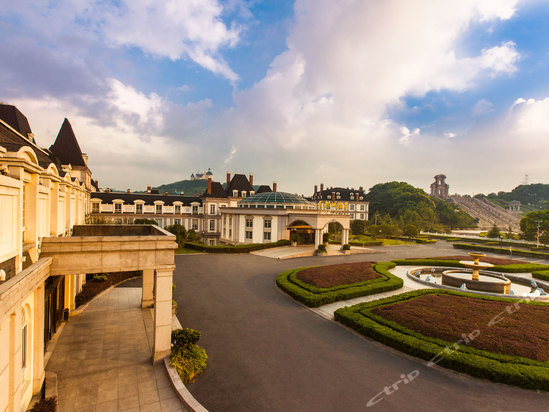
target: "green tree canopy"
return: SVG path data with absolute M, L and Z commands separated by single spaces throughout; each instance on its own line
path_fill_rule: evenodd
M 545 244 L 549 243 L 549 210 L 545 210 L 535 211 L 529 213 L 521 219 L 520 223 L 520 227 L 522 232 L 525 239 L 530 240 L 536 240 L 537 236 L 538 226 L 539 221 L 539 228 L 540 242 Z

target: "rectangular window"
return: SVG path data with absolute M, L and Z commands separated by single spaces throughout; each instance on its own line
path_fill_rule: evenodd
M 355 205 L 351 204 L 350 206 L 349 204 L 349 209 L 350 211 L 354 211 L 355 209 Z
M 140 204 L 136 204 L 136 214 L 143 214 L 143 204 L 139 203 Z
M 163 226 L 163 220 L 161 219 L 156 219 L 156 225 L 162 228 Z
M 198 231 L 198 220 L 196 219 L 192 219 L 192 229 L 196 231 L 197 229 Z
M 210 220 L 209 223 L 209 230 L 211 231 L 215 231 L 215 220 Z
M 224 216 L 223 219 L 223 225 L 226 225 L 226 216 Z
M 230 216 L 229 219 L 229 225 L 232 225 L 232 216 Z
M 179 205 L 175 205 L 175 214 L 181 214 L 181 206 Z
M 181 219 L 175 219 L 174 222 L 176 225 L 181 225 Z
M 22 327 L 21 336 L 21 340 L 22 338 L 21 344 L 22 344 L 21 348 L 22 358 L 22 369 L 25 369 L 27 365 L 27 345 L 28 325 L 26 324 Z
M 360 211 L 364 211 L 365 210 L 365 206 L 366 205 L 362 204 L 360 206 Z
M 215 215 L 216 213 L 216 205 L 214 204 L 210 204 L 210 214 Z
M 115 213 L 122 213 L 122 205 L 121 203 L 117 203 L 114 205 L 114 209 Z
M 99 213 L 99 203 L 92 203 L 92 213 Z
M 246 227 L 248 228 L 252 228 L 253 226 L 253 219 L 246 219 Z
M 264 228 L 269 229 L 271 228 L 271 221 L 270 219 L 266 219 L 265 221 L 264 219 Z
M 157 204 L 155 208 L 155 213 L 158 214 L 162 214 L 162 212 L 163 208 L 161 204 Z
M 271 232 L 265 231 L 264 234 L 264 240 L 271 240 Z
M 253 232 L 251 231 L 245 231 L 245 237 L 248 241 L 249 240 L 253 239 Z
M 196 205 L 192 206 L 192 214 L 198 214 L 198 207 L 199 206 Z
M 365 214 L 361 213 L 360 216 L 360 220 L 364 220 L 365 218 Z
M 226 228 L 223 228 L 223 237 L 227 236 L 226 235 Z
M 355 214 L 353 213 L 351 213 L 351 220 L 355 220 Z
M 232 230 L 230 227 L 229 232 L 229 238 L 232 238 Z

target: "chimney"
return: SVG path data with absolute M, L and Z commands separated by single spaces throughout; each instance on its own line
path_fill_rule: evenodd
M 210 195 L 211 195 L 212 191 L 212 178 L 210 177 L 208 177 L 208 183 L 207 194 Z
M 253 187 L 253 175 L 251 172 L 249 175 L 249 181 L 251 186 Z
M 168 191 L 164 191 L 162 194 L 162 195 L 166 196 L 170 193 Z
M 110 193 L 110 189 L 108 188 L 106 188 L 105 191 L 105 193 Z
M 151 187 L 149 184 L 147 187 L 147 191 L 146 192 L 147 194 L 151 194 Z
M 335 200 L 335 192 L 332 192 L 332 201 Z
M 273 192 L 277 192 L 277 183 L 275 180 L 273 183 Z
M 318 187 L 316 184 L 314 187 L 314 194 L 316 194 L 318 190 L 317 191 Z
M 361 192 L 363 192 L 363 188 L 361 185 L 359 188 L 360 193 Z
M 230 173 L 231 172 L 227 171 L 226 189 L 228 190 L 230 185 L 231 178 L 230 177 Z
M 127 194 L 130 194 L 131 193 L 130 189 L 127 189 Z
M 320 192 L 323 192 L 324 190 L 324 185 L 322 182 L 320 185 Z

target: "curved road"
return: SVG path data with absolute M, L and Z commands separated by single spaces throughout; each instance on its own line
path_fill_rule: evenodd
M 424 362 L 362 337 L 347 328 L 318 316 L 277 289 L 275 278 L 281 271 L 295 267 L 370 260 L 383 261 L 399 257 L 427 257 L 457 254 L 445 241 L 434 245 L 385 247 L 379 249 L 380 253 L 337 257 L 318 257 L 277 260 L 251 255 L 177 255 L 174 281 L 177 286 L 174 297 L 178 303 L 178 317 L 182 325 L 202 332 L 201 346 L 205 347 L 209 357 L 207 369 L 194 384 L 188 386 L 189 390 L 210 412 L 249 411 L 361 411 L 368 410 L 391 411 L 414 410 L 435 411 L 534 411 L 549 410 L 549 393 L 525 390 L 474 378 L 441 368 L 428 368 Z M 415 379 L 405 384 L 401 380 L 403 374 Z M 391 387 L 395 382 L 397 390 Z

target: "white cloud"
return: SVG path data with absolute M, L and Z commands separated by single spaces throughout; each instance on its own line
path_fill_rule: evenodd
M 446 132 L 444 133 L 444 137 L 445 137 L 449 139 L 451 139 L 457 136 L 457 134 L 452 132 Z
M 472 109 L 471 112 L 474 116 L 481 116 L 494 111 L 493 104 L 489 101 L 485 99 L 482 99 L 478 101 L 477 102 Z

